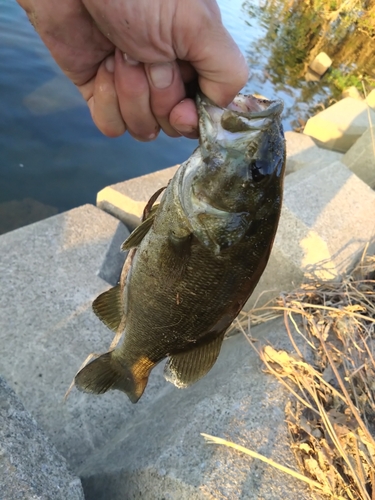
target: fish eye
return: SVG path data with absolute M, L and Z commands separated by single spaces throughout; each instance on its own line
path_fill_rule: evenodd
M 249 166 L 251 173 L 253 181 L 257 183 L 261 181 L 265 178 L 267 173 L 268 173 L 267 162 L 260 160 L 252 160 Z

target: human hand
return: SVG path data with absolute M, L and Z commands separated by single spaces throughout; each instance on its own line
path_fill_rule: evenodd
M 202 92 L 219 105 L 226 106 L 246 83 L 248 71 L 244 58 L 221 22 L 220 12 L 215 0 L 124 0 L 43 0 L 17 0 L 29 16 L 30 20 L 62 70 L 76 84 L 89 106 L 94 122 L 105 135 L 116 137 L 128 130 L 134 138 L 145 141 L 155 139 L 161 127 L 167 135 L 174 137 L 182 135 L 193 138 L 198 136 L 198 118 L 194 101 L 186 96 L 185 85 L 197 78 Z

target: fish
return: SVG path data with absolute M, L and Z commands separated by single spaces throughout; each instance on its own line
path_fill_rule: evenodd
M 113 388 L 126 393 L 132 403 L 136 403 L 144 392 L 152 369 L 165 358 L 164 378 L 179 388 L 188 387 L 206 375 L 216 362 L 227 330 L 254 290 L 267 264 L 278 225 L 282 203 L 286 152 L 281 116 L 284 102 L 240 94 L 226 107 L 220 107 L 200 93 L 197 98 L 200 138 L 198 147 L 187 161 L 181 164 L 157 203 L 158 191 L 146 206 L 141 223 L 123 244 L 122 250 L 130 250 L 118 285 L 103 293 L 93 303 L 93 310 L 102 322 L 123 338 L 122 343 L 90 362 L 77 373 L 74 381 L 77 388 L 88 393 L 101 394 Z

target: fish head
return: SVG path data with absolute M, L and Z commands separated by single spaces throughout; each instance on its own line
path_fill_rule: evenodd
M 251 95 L 238 95 L 232 103 L 226 108 L 222 108 L 215 105 L 205 97 L 198 97 L 198 102 L 200 133 L 200 148 L 203 164 L 200 174 L 200 180 L 196 180 L 194 191 L 204 197 L 211 205 L 224 210 L 233 211 L 251 210 L 257 206 L 257 193 L 261 195 L 266 187 L 274 178 L 282 176 L 285 159 L 285 141 L 280 117 L 283 109 L 283 104 L 281 100 L 272 101 L 255 97 Z
M 249 95 L 239 94 L 229 106 L 225 108 L 216 105 L 204 96 L 198 96 L 197 103 L 199 117 L 200 139 L 199 153 L 186 169 L 181 184 L 180 196 L 183 206 L 198 239 L 217 253 L 237 242 L 242 238 L 249 224 L 268 203 L 272 211 L 273 200 L 281 206 L 281 195 L 285 164 L 285 142 L 281 120 L 283 105 L 281 100 L 269 100 Z

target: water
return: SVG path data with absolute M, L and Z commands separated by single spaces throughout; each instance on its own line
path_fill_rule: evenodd
M 26 15 L 14 0 L 1 0 L 0 23 L 0 233 L 55 213 L 67 210 L 85 203 L 95 203 L 96 193 L 105 186 L 182 162 L 189 156 L 198 142 L 182 138 L 172 139 L 162 134 L 153 143 L 139 143 L 127 135 L 114 139 L 104 137 L 93 124 L 87 108 L 75 87 L 64 77 L 28 21 Z M 262 2 L 248 1 L 243 8 L 243 0 L 219 0 L 224 23 L 243 52 L 247 55 L 252 73 L 245 91 L 261 93 L 269 98 L 280 97 L 285 101 L 284 129 L 292 129 L 293 118 L 307 110 L 306 95 L 306 85 L 299 82 L 292 85 L 286 81 L 282 84 L 275 78 L 269 78 L 267 61 L 272 56 L 268 42 L 264 43 L 269 35 L 269 25 L 248 14 L 249 8 L 257 9 Z M 330 95 L 329 87 L 323 85 L 309 96 L 310 105 Z

